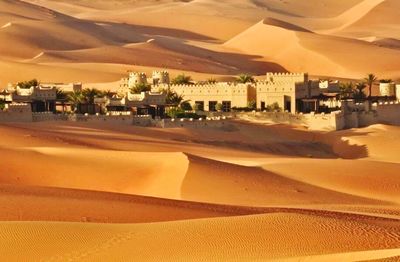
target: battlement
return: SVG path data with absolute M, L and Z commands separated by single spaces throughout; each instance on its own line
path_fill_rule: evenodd
M 160 71 L 154 70 L 156 71 L 153 71 L 152 75 L 154 76 L 155 75 L 169 75 L 169 72 L 165 70 Z
M 267 72 L 266 75 L 268 76 L 281 77 L 279 76 L 291 77 L 296 76 L 294 77 L 303 76 L 308 75 L 305 73 L 298 73 L 282 72 L 275 73 L 271 72 Z
M 308 81 L 308 74 L 304 73 L 267 73 L 266 76 L 266 80 L 273 83 L 278 82 L 282 83 L 283 82 L 289 83 L 290 82 L 303 82 L 303 83 Z
M 169 72 L 167 71 L 153 71 L 152 75 L 153 85 L 168 84 L 170 83 L 170 79 Z

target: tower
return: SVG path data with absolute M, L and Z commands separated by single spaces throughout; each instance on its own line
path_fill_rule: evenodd
M 152 78 L 153 81 L 153 85 L 166 85 L 170 83 L 169 71 L 153 71 Z
M 129 72 L 128 85 L 129 88 L 136 86 L 138 84 L 147 84 L 147 78 L 146 74 L 142 72 L 143 73 L 135 72 Z

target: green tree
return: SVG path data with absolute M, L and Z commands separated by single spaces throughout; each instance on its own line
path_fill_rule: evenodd
M 83 98 L 85 103 L 92 105 L 94 104 L 94 102 L 95 98 L 99 96 L 101 93 L 98 89 L 92 88 L 87 88 L 82 91 Z
M 181 105 L 184 101 L 184 96 L 177 93 L 169 88 L 167 89 L 165 89 L 161 91 L 166 93 L 166 103 L 169 105 L 177 106 Z
M 130 92 L 133 94 L 139 94 L 143 92 L 146 92 L 151 91 L 151 85 L 146 83 L 137 83 L 134 87 L 130 88 Z
M 347 83 L 341 83 L 339 87 L 340 89 L 340 98 L 343 99 L 347 99 L 352 98 L 352 97 L 354 93 L 354 87 L 353 83 L 349 82 Z
M 255 83 L 255 80 L 253 76 L 249 74 L 241 74 L 237 76 L 236 81 L 238 83 Z
M 364 90 L 367 86 L 365 82 L 359 82 L 361 83 L 357 83 L 354 90 L 354 98 L 359 99 L 365 99 L 366 96 Z
M 63 100 L 67 99 L 67 95 L 61 88 L 57 88 L 56 91 L 56 98 L 59 100 Z
M 106 91 L 102 91 L 101 94 L 102 97 L 112 98 L 113 97 L 115 93 L 110 90 L 104 90 Z
M 391 83 L 394 81 L 391 79 L 382 79 L 378 81 L 381 83 Z
M 17 87 L 18 86 L 21 88 L 26 89 L 30 89 L 28 88 L 39 86 L 40 82 L 36 79 L 32 79 L 32 80 L 20 82 L 17 83 Z
M 371 98 L 372 94 L 372 88 L 374 84 L 375 83 L 379 80 L 378 79 L 374 74 L 370 73 L 371 74 L 368 74 L 366 78 L 363 79 L 366 81 L 366 82 L 369 88 L 369 92 L 368 97 Z
M 80 91 L 75 91 L 73 92 L 68 94 L 67 97 L 68 101 L 72 104 L 72 108 L 75 113 L 78 113 L 79 109 L 79 106 L 83 103 L 84 99 L 84 97 Z
M 185 74 L 181 74 L 177 76 L 173 79 L 172 78 L 171 84 L 178 85 L 189 84 L 193 84 L 191 76 L 186 76 Z

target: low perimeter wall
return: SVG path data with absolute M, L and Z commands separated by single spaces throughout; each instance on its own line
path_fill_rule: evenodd
M 286 124 L 293 125 L 299 125 L 307 127 L 312 130 L 323 130 L 328 131 L 344 129 L 345 125 L 345 118 L 343 114 L 339 111 L 337 112 L 333 112 L 329 114 L 293 114 L 286 112 L 250 112 L 234 113 L 232 116 L 242 120 L 255 121 L 274 123 Z
M 126 114 L 118 115 L 117 114 L 113 115 L 82 115 L 78 114 L 74 115 L 60 114 L 54 114 L 50 112 L 45 112 L 43 113 L 33 113 L 31 121 L 35 122 L 52 121 L 63 121 L 86 122 L 110 123 L 131 125 L 144 126 L 155 126 L 154 121 L 151 116 L 145 115 L 147 116 L 139 116 Z
M 157 126 L 163 128 L 176 128 L 180 127 L 187 128 L 220 128 L 226 126 L 229 119 L 225 117 L 206 117 L 208 118 L 194 119 L 163 119 L 159 121 L 158 120 Z

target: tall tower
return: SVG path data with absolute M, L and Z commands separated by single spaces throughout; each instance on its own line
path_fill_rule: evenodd
M 143 84 L 143 83 L 147 84 L 147 77 L 145 73 L 133 72 L 130 71 L 129 73 L 128 84 L 129 88 L 136 86 L 138 84 Z
M 153 85 L 166 85 L 170 83 L 169 71 L 153 71 L 152 77 L 153 83 Z

